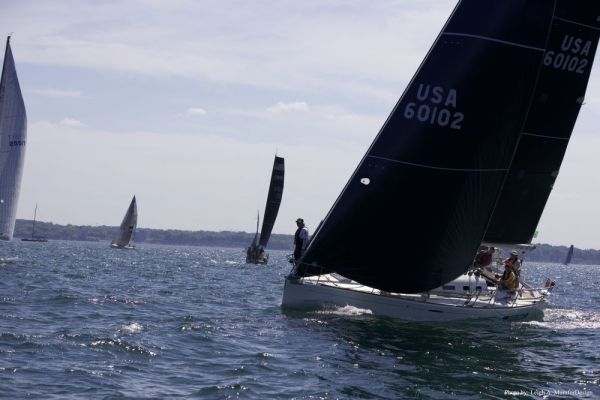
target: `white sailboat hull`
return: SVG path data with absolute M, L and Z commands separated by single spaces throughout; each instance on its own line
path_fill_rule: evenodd
M 524 287 L 519 293 L 513 293 L 484 289 L 471 295 L 460 295 L 455 292 L 446 294 L 439 290 L 432 291 L 427 294 L 398 294 L 384 293 L 334 275 L 325 276 L 305 278 L 286 278 L 283 296 L 282 307 L 293 309 L 318 309 L 349 306 L 370 310 L 373 314 L 410 321 L 450 321 L 487 318 L 515 320 L 528 319 L 540 314 L 547 304 L 545 292 Z M 459 279 L 450 283 L 464 284 L 464 280 Z
M 111 243 L 110 246 L 112 248 L 121 249 L 130 250 L 134 250 L 135 248 L 135 246 L 133 245 L 128 245 L 122 246 L 115 243 Z

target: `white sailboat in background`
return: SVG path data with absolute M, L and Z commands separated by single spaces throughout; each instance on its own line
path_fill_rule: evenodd
M 534 247 L 530 244 L 556 177 L 584 97 L 600 34 L 600 1 L 572 0 L 510 2 L 487 0 L 461 0 L 370 148 L 285 282 L 282 306 L 290 308 L 318 308 L 349 305 L 370 310 L 375 314 L 407 320 L 442 321 L 480 318 L 525 319 L 542 311 L 554 283 L 548 280 L 545 287 L 537 289 L 518 279 L 514 289 L 502 288 L 494 271 L 472 262 L 481 243 L 519 252 L 521 256 Z
M 38 207 L 36 203 L 34 211 L 34 217 L 32 225 L 32 230 L 31 237 L 25 237 L 21 239 L 22 241 L 35 242 L 46 242 L 48 241 L 45 237 L 41 236 L 36 236 L 35 233 L 36 219 L 37 213 L 37 209 Z
M 119 233 L 117 238 L 113 240 L 110 246 L 113 248 L 126 249 L 134 249 L 133 240 L 137 224 L 137 220 L 138 216 L 136 199 L 135 194 L 132 200 L 124 217 L 119 229 Z
M 12 240 L 14 231 L 25 154 L 27 135 L 27 119 L 25 107 L 16 71 L 10 43 L 10 35 L 6 43 L 6 48 L 0 84 L 0 240 Z

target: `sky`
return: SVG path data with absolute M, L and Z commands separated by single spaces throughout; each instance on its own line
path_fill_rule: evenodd
M 88 225 L 119 225 L 134 193 L 138 199 L 139 227 L 164 229 L 253 231 L 257 210 L 263 213 L 274 155 L 285 156 L 286 170 L 284 195 L 274 233 L 292 233 L 295 229 L 295 218 L 302 217 L 313 230 L 329 210 L 389 114 L 454 7 L 456 0 L 252 0 L 0 0 L 0 35 L 12 34 L 11 45 L 28 114 L 28 146 L 17 218 L 31 219 L 37 202 L 39 220 L 63 224 Z M 600 131 L 600 64 L 595 64 L 583 107 L 558 178 L 539 225 L 537 242 L 599 249 L 600 203 Z

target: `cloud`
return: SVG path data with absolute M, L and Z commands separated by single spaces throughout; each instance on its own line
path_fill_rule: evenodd
M 55 2 L 45 5 L 35 2 L 19 2 L 4 19 L 23 27 L 20 37 L 18 60 L 35 64 L 65 66 L 163 78 L 182 78 L 205 82 L 233 84 L 255 87 L 321 92 L 325 90 L 388 98 L 390 83 L 407 82 L 439 31 L 455 4 L 455 0 L 408 0 L 400 6 L 397 1 L 385 0 L 372 4 L 339 0 L 295 2 L 263 1 L 258 5 L 232 0 L 213 2 L 176 1 L 167 3 L 154 0 L 151 7 L 145 2 L 134 0 L 107 2 Z M 85 25 L 81 23 L 81 15 L 90 16 Z M 124 16 L 137 15 L 134 23 Z
M 37 95 L 46 97 L 59 98 L 82 98 L 84 97 L 80 91 L 68 90 L 61 90 L 48 88 L 46 89 L 33 89 L 31 92 Z
M 203 116 L 207 114 L 206 110 L 202 109 L 204 108 L 194 107 L 190 107 L 192 108 L 188 108 L 187 113 L 188 115 L 193 116 Z
M 80 121 L 76 119 L 66 117 L 60 121 L 60 125 L 75 128 L 84 127 L 85 125 Z
M 304 112 L 309 110 L 308 106 L 306 102 L 297 102 L 289 103 L 279 102 L 274 105 L 267 108 L 268 113 L 277 113 L 292 112 L 299 111 Z
M 21 195 L 24 200 L 20 208 L 24 217 L 33 210 L 35 199 L 44 198 L 44 214 L 54 222 L 88 225 L 118 225 L 133 193 L 137 195 L 141 226 L 168 229 L 252 231 L 255 225 L 256 210 L 264 207 L 275 150 L 287 160 L 285 196 L 274 231 L 278 233 L 293 233 L 293 222 L 300 211 L 310 227 L 315 228 L 336 198 L 364 152 L 360 147 L 326 149 L 312 143 L 287 145 L 276 142 L 257 143 L 242 139 L 233 139 L 207 134 L 186 134 L 176 130 L 168 132 L 136 131 L 108 131 L 89 128 L 84 135 L 55 123 L 41 121 L 30 124 L 27 162 Z M 94 183 L 77 185 L 72 182 Z M 331 157 L 337 161 L 331 166 Z

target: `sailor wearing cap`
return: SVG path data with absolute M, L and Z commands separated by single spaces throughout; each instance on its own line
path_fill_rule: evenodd
M 309 235 L 307 227 L 306 227 L 302 218 L 296 219 L 297 229 L 295 233 L 294 242 L 295 247 L 294 250 L 294 260 L 298 261 L 306 249 L 308 242 L 308 235 Z

